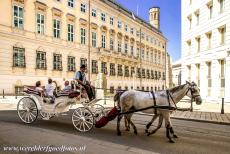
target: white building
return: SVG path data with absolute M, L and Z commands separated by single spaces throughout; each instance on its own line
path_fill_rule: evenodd
M 182 0 L 182 67 L 182 85 L 186 80 L 190 81 L 194 81 L 200 86 L 202 98 L 207 102 L 219 102 L 222 97 L 224 97 L 226 102 L 230 102 L 230 34 L 230 0 Z
M 172 80 L 173 86 L 176 86 L 181 85 L 181 59 L 175 62 L 173 62 L 172 67 Z

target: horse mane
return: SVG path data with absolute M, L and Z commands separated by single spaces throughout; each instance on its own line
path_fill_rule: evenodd
M 176 93 L 175 92 L 181 89 L 183 89 L 186 84 L 182 84 L 184 85 L 177 86 L 170 89 L 171 94 L 172 93 Z

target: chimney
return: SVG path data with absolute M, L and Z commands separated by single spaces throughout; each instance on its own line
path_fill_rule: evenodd
M 149 9 L 149 20 L 151 25 L 158 29 L 160 29 L 160 8 L 158 7 L 153 7 Z

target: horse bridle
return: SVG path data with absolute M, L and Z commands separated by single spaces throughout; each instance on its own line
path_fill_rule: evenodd
M 193 100 L 197 98 L 198 97 L 200 97 L 200 94 L 194 95 L 195 91 L 194 85 L 191 86 L 190 84 L 189 87 L 186 93 L 186 96 L 189 91 L 191 92 L 191 99 Z

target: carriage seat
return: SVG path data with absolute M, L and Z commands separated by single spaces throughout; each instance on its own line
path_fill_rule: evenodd
M 40 92 L 34 89 L 37 87 L 33 86 L 29 86 L 31 87 L 24 87 L 26 88 L 22 91 L 28 94 L 33 94 L 41 96 L 41 92 Z
M 64 90 L 62 91 L 56 94 L 58 95 L 54 96 L 57 98 L 63 96 L 68 96 L 70 98 L 78 97 L 80 95 L 80 91 L 78 90 L 73 91 L 75 90 Z

